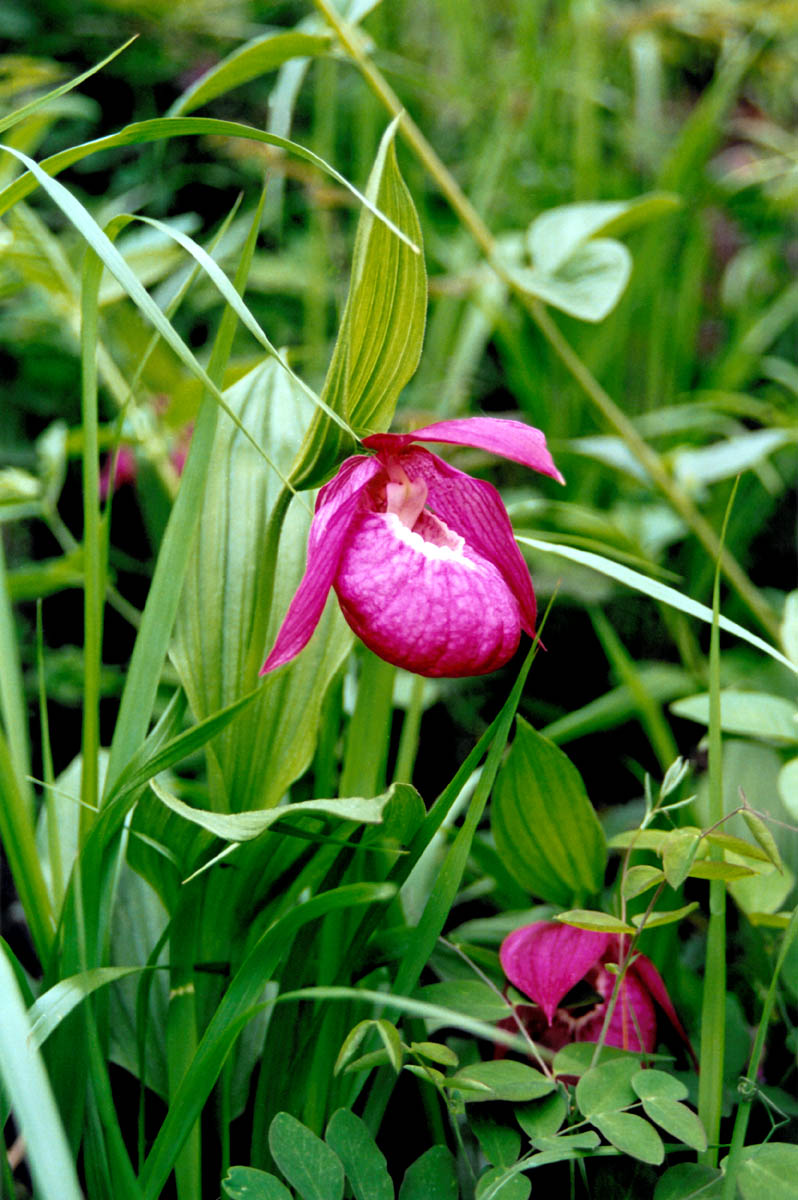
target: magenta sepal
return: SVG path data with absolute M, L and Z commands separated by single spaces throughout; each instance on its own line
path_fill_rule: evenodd
M 509 935 L 502 944 L 500 951 L 500 961 L 505 974 L 511 983 L 541 1007 L 550 1025 L 561 1000 L 588 972 L 602 957 L 610 942 L 610 934 L 583 930 L 557 922 L 541 921 L 522 927 Z

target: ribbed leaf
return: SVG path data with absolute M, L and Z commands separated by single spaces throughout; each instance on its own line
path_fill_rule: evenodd
M 414 373 L 420 357 L 426 316 L 426 277 L 423 255 L 399 240 L 365 209 L 360 216 L 353 258 L 348 299 L 322 394 L 322 401 L 343 418 L 358 435 L 382 431 L 390 425 L 399 393 Z M 367 196 L 417 247 L 421 247 L 421 230 L 413 202 L 398 170 L 393 141 L 397 125 L 395 120 L 383 136 L 366 191 Z M 321 410 L 316 415 L 291 476 L 296 486 L 309 487 L 321 482 L 352 444 Z
M 563 752 L 519 717 L 513 747 L 499 774 L 493 797 L 492 826 L 498 852 L 504 864 L 523 887 L 539 898 L 564 905 L 597 892 L 602 884 L 606 858 L 604 835 L 578 772 Z

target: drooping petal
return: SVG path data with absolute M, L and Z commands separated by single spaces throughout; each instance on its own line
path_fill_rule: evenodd
M 428 490 L 427 506 L 451 528 L 461 535 L 472 549 L 499 570 L 519 604 L 522 628 L 531 636 L 535 634 L 536 603 L 529 571 L 515 541 L 510 521 L 498 491 L 488 482 L 475 479 L 451 466 L 435 455 L 419 446 L 402 453 L 401 462 L 410 479 L 423 478 Z
M 550 1025 L 561 1000 L 573 986 L 583 978 L 602 956 L 609 942 L 609 934 L 583 930 L 556 922 L 543 921 L 524 926 L 510 934 L 503 942 L 500 949 L 500 959 L 503 970 L 512 984 L 540 1005 Z
M 351 524 L 333 583 L 346 621 L 363 642 L 383 659 L 421 675 L 451 677 L 477 675 L 498 669 L 515 653 L 520 636 L 521 621 L 517 599 L 494 564 L 483 559 L 431 515 L 424 512 L 410 531 L 396 513 L 360 510 Z
M 540 430 L 516 420 L 486 417 L 471 417 L 437 422 L 407 434 L 377 434 L 364 439 L 362 444 L 379 451 L 396 452 L 418 441 L 461 445 L 481 449 L 519 463 L 562 482 L 563 478 L 555 465 L 547 448 L 545 436 Z
M 656 1015 L 653 1003 L 647 989 L 630 968 L 622 981 L 606 1034 L 605 1040 L 608 1045 L 635 1052 L 652 1052 L 656 1046 Z M 585 1027 L 579 1040 L 597 1041 L 601 1034 L 606 1013 L 606 1003 L 610 1000 L 618 976 L 609 973 L 602 966 L 590 983 L 605 999 L 605 1004 L 598 1009 L 589 1027 Z
M 307 561 L 304 575 L 287 611 L 273 647 L 261 669 L 261 675 L 278 668 L 294 658 L 307 644 L 319 621 L 345 545 L 350 527 L 358 512 L 367 484 L 383 469 L 377 459 L 364 456 L 353 456 L 343 463 L 338 473 L 319 493 L 309 535 Z

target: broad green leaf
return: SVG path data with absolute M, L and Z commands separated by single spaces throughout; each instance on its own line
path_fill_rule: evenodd
M 628 282 L 632 267 L 631 255 L 626 247 L 613 239 L 597 238 L 586 242 L 578 247 L 550 274 L 531 268 L 505 268 L 514 284 L 526 294 L 534 296 L 576 318 L 592 322 L 599 322 L 610 313 L 618 302 Z
M 712 860 L 702 860 L 694 862 L 689 871 L 689 877 L 708 880 L 715 879 L 722 879 L 729 882 L 740 881 L 754 876 L 758 873 L 749 867 L 737 863 Z
M 660 1136 L 649 1122 L 635 1114 L 623 1112 L 607 1112 L 593 1117 L 592 1122 L 602 1135 L 622 1153 L 647 1163 L 658 1165 L 664 1161 L 664 1147 Z
M 606 860 L 606 847 L 603 833 L 578 772 L 563 751 L 538 733 L 523 718 L 518 718 L 513 746 L 499 773 L 493 795 L 491 822 L 497 850 L 505 866 L 524 888 L 542 899 L 565 905 L 597 892 L 602 885 Z
M 544 1153 L 558 1153 L 563 1157 L 573 1156 L 575 1151 L 590 1151 L 596 1149 L 600 1143 L 600 1138 L 594 1130 L 582 1130 L 574 1133 L 564 1132 L 558 1135 L 537 1137 L 535 1141 L 535 1147 Z
M 660 1178 L 655 1189 L 653 1200 L 721 1200 L 724 1186 L 723 1176 L 719 1170 L 710 1166 L 693 1163 L 680 1163 L 668 1169 Z
M 612 915 L 595 910 L 573 909 L 562 913 L 556 914 L 555 919 L 582 929 L 601 932 L 620 933 L 635 933 L 634 927 Z
M 703 1152 L 707 1146 L 707 1140 L 703 1125 L 697 1114 L 677 1100 L 666 1097 L 644 1097 L 643 1108 L 649 1119 L 658 1125 L 674 1138 L 696 1150 Z
M 273 527 L 288 500 L 278 479 L 236 427 L 222 417 L 218 424 L 193 550 L 187 570 L 171 655 L 197 721 L 223 709 L 257 687 L 259 670 L 304 570 L 310 515 L 305 497 L 292 500 L 281 529 Z M 332 597 L 312 640 L 292 669 L 264 679 L 255 702 L 207 748 L 214 809 L 223 812 L 271 808 L 311 761 L 325 690 L 352 644 L 349 631 Z M 259 444 L 265 445 L 281 472 L 288 472 L 312 413 L 312 404 L 275 361 L 269 359 L 226 392 L 227 403 Z
M 459 1064 L 459 1058 L 455 1051 L 443 1043 L 423 1041 L 421 1042 L 412 1042 L 410 1046 L 411 1051 L 429 1060 L 444 1066 L 456 1068 Z
M 418 1158 L 406 1171 L 399 1192 L 398 1200 L 457 1200 L 459 1192 L 456 1164 L 450 1152 L 445 1146 L 435 1145 Z
M 570 560 L 599 572 L 626 586 L 708 624 L 712 625 L 712 610 L 670 587 L 599 555 L 567 546 L 559 545 L 517 535 L 515 540 L 520 544 L 545 553 L 550 553 Z M 720 628 L 747 642 L 788 668 L 792 672 L 798 674 L 798 664 L 794 663 L 761 638 L 721 615 L 718 620 Z
M 592 1064 L 596 1051 L 596 1045 L 592 1043 L 573 1043 L 557 1052 L 552 1065 L 556 1075 L 581 1077 L 587 1070 L 594 1069 Z M 604 1045 L 601 1049 L 598 1058 L 598 1065 L 617 1060 L 635 1061 L 640 1068 L 643 1056 L 632 1054 L 619 1048 Z
M 659 192 L 626 201 L 607 201 L 567 204 L 542 212 L 529 226 L 526 237 L 527 247 L 534 266 L 547 273 L 556 272 L 581 244 L 596 236 L 613 236 L 678 208 L 682 202 L 679 197 L 671 193 Z
M 542 1137 L 554 1136 L 562 1126 L 568 1112 L 568 1102 L 560 1089 L 536 1101 L 516 1105 L 514 1109 L 515 1118 L 522 1129 L 533 1142 Z
M 398 1031 L 392 1023 L 384 1019 L 378 1019 L 375 1023 L 375 1027 L 385 1049 L 390 1064 L 397 1073 L 401 1070 L 404 1057 L 404 1051 Z
M 782 906 L 795 885 L 795 877 L 792 871 L 785 866 L 781 873 L 773 869 L 761 873 L 748 870 L 747 878 L 737 878 L 731 880 L 729 889 L 736 903 L 747 915 L 776 913 Z M 726 864 L 729 868 L 734 864 Z
M 505 1166 L 501 1165 L 489 1169 L 478 1179 L 475 1194 L 475 1200 L 481 1200 L 489 1196 L 491 1200 L 528 1200 L 532 1187 L 531 1180 L 519 1172 L 511 1176 L 497 1188 L 495 1186 L 505 1172 Z
M 364 1122 L 349 1109 L 340 1109 L 334 1113 L 327 1126 L 325 1140 L 343 1164 L 347 1179 L 356 1200 L 394 1200 L 394 1190 L 388 1171 L 385 1157 L 376 1145 L 373 1136 Z
M 678 922 L 696 910 L 699 906 L 697 901 L 690 903 L 675 910 L 664 911 L 655 910 L 646 916 L 645 912 L 632 916 L 632 922 L 636 929 L 644 926 L 648 929 Z
M 554 1081 L 526 1064 L 507 1059 L 482 1062 L 463 1068 L 447 1080 L 448 1086 L 464 1090 L 466 1101 L 495 1100 L 528 1101 L 548 1094 L 556 1088 Z
M 173 117 L 186 115 L 216 98 L 270 71 L 274 70 L 290 59 L 300 57 L 315 57 L 330 51 L 330 35 L 313 34 L 296 30 L 283 32 L 271 32 L 246 42 L 206 71 L 171 105 L 167 115 Z
M 28 1016 L 10 961 L 0 943 L 0 1079 L 14 1114 L 17 1125 L 25 1141 L 26 1161 L 33 1177 L 36 1196 L 42 1200 L 83 1200 L 72 1156 L 63 1128 L 43 1061 L 31 1037 Z
M 222 1192 L 225 1200 L 292 1200 L 291 1194 L 285 1186 L 276 1176 L 248 1166 L 234 1166 L 229 1168 L 222 1182 Z
M 636 1102 L 637 1098 L 630 1081 L 639 1073 L 639 1063 L 636 1058 L 627 1056 L 597 1066 L 583 1074 L 576 1087 L 576 1102 L 583 1115 L 591 1120 L 595 1114 L 614 1112 L 628 1107 Z
M 269 1129 L 269 1147 L 273 1157 L 284 1176 L 304 1200 L 343 1200 L 344 1186 L 344 1168 L 338 1156 L 308 1128 L 287 1112 L 280 1112 L 274 1118 Z
M 728 690 L 721 693 L 721 726 L 724 732 L 764 738 L 782 744 L 798 743 L 798 712 L 794 704 L 780 697 L 762 693 Z M 674 701 L 670 706 L 673 714 L 705 725 L 709 725 L 709 694 L 702 694 Z
M 682 1081 L 667 1072 L 654 1068 L 644 1070 L 640 1070 L 630 1078 L 631 1085 L 636 1095 L 641 1099 L 661 1099 L 665 1098 L 678 1101 L 687 1098 L 688 1090 Z
M 624 898 L 630 899 L 641 895 L 664 880 L 664 872 L 660 869 L 649 865 L 642 864 L 630 867 L 621 881 L 621 891 Z
M 700 844 L 700 835 L 688 829 L 677 829 L 669 832 L 662 846 L 663 871 L 667 882 L 671 888 L 678 889 L 687 877 L 694 860 Z
M 793 1200 L 798 1169 L 798 1146 L 791 1143 L 771 1142 L 747 1147 L 741 1151 L 737 1173 L 737 1184 L 743 1200 L 762 1200 L 763 1196 L 770 1200 Z
M 383 431 L 391 422 L 399 393 L 415 372 L 420 357 L 426 316 L 426 277 L 423 255 L 400 241 L 365 209 L 359 220 L 351 271 L 349 294 L 321 396 L 322 401 L 345 420 L 357 435 Z M 366 191 L 366 196 L 404 232 L 412 245 L 421 246 L 421 229 L 411 197 L 398 170 L 394 146 L 397 121 L 392 122 L 383 137 Z M 353 445 L 320 409 L 315 415 L 291 474 L 292 483 L 298 487 L 318 486 Z
M 483 1115 L 482 1110 L 473 1110 L 469 1115 L 469 1126 L 477 1138 L 488 1162 L 498 1167 L 510 1166 L 517 1160 L 520 1151 L 521 1137 L 518 1128 L 501 1123 L 489 1115 Z
M 276 822 L 307 813 L 377 825 L 381 820 L 384 807 L 395 794 L 404 790 L 415 792 L 408 784 L 393 784 L 387 793 L 375 798 L 338 798 L 304 801 L 269 809 L 232 814 L 223 814 L 194 808 L 171 794 L 153 779 L 150 786 L 161 801 L 177 814 L 209 831 L 216 836 L 232 842 L 242 842 L 258 837 Z

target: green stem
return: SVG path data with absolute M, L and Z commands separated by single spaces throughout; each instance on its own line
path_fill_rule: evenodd
M 757 1092 L 755 1081 L 758 1073 L 768 1027 L 775 1000 L 779 976 L 788 952 L 798 932 L 798 907 L 793 912 L 784 935 L 775 967 L 763 1008 L 762 1015 L 750 1057 L 746 1076 L 739 1083 L 740 1100 L 735 1119 L 729 1154 L 725 1164 L 722 1200 L 736 1200 L 736 1174 L 745 1139 L 750 1112 Z
M 23 789 L 23 782 L 17 778 L 7 742 L 0 730 L 0 841 L 4 848 L 12 875 L 40 962 L 46 969 L 54 933 L 54 923 L 50 899 L 37 851 L 34 828 L 28 814 L 27 789 Z
M 423 702 L 426 683 L 423 677 L 415 676 L 412 682 L 410 700 L 403 720 L 394 778 L 396 782 L 411 782 L 418 749 L 421 722 L 423 714 Z
M 491 231 L 440 159 L 380 72 L 368 57 L 362 35 L 337 13 L 329 0 L 313 1 L 378 98 L 393 117 L 401 116 L 399 129 L 404 139 L 431 175 L 461 221 L 468 229 L 493 268 L 522 304 L 554 352 L 607 424 L 620 436 L 636 459 L 713 559 L 719 558 L 724 575 L 763 628 L 773 637 L 778 637 L 778 620 L 767 601 L 747 577 L 729 551 L 721 547 L 712 527 L 689 498 L 672 479 L 660 456 L 643 439 L 632 422 L 620 409 L 575 352 L 540 301 L 521 290 L 519 283 L 494 260 L 495 243 Z
M 173 1099 L 196 1053 L 198 1041 L 194 962 L 196 955 L 198 920 L 196 898 L 192 897 L 190 903 L 184 894 L 173 918 L 170 939 L 170 994 L 166 1029 L 169 1096 Z M 200 1123 L 196 1120 L 176 1157 L 174 1166 L 178 1200 L 194 1200 L 201 1195 L 201 1152 Z
M 45 803 L 48 855 L 51 883 L 51 892 L 56 911 L 60 911 L 64 896 L 64 876 L 58 822 L 56 796 L 53 790 L 54 776 L 44 671 L 44 659 L 42 613 L 42 603 L 40 598 L 37 602 L 36 617 L 37 660 L 38 690 L 42 753 L 42 772 L 45 785 Z

